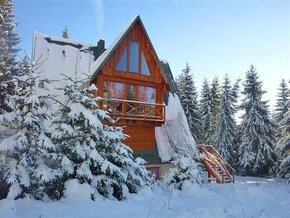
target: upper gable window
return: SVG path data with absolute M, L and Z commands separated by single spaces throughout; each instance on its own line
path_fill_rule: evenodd
M 131 40 L 129 44 L 130 45 L 125 48 L 117 65 L 117 71 L 127 72 L 134 73 L 139 73 L 143 75 L 149 76 L 150 74 L 146 60 L 146 59 L 140 47 L 138 42 L 132 41 Z
M 139 44 L 136 42 L 131 41 L 130 44 L 130 57 L 129 72 L 136 73 L 138 73 L 138 68 L 139 52 Z
M 120 71 L 127 71 L 127 48 L 125 48 L 119 61 L 117 66 L 117 70 Z
M 144 56 L 143 52 L 142 51 L 141 62 L 141 74 L 146 75 L 150 75 L 146 61 L 145 57 Z

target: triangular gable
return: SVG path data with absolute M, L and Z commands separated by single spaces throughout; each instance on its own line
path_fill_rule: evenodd
M 138 15 L 125 27 L 121 33 L 115 40 L 111 45 L 96 61 L 91 68 L 92 80 L 95 79 L 101 69 L 105 64 L 108 60 L 109 58 L 117 48 L 122 41 L 137 22 L 140 22 L 142 30 L 144 31 L 145 35 L 145 36 L 148 40 L 153 52 L 153 54 L 160 69 L 161 74 L 167 85 L 168 84 L 169 86 L 169 82 L 163 69 L 159 59 L 154 48 L 145 28 L 139 15 Z M 145 63 L 141 66 L 148 69 L 148 66 L 146 62 L 144 57 L 141 57 L 143 58 Z M 122 53 L 121 60 L 123 55 Z
M 127 71 L 132 73 L 141 73 L 143 75 L 150 76 L 150 72 L 148 66 L 147 61 L 144 54 L 144 50 L 143 50 L 141 45 L 140 47 L 140 55 L 139 52 L 139 42 L 131 41 L 130 40 L 129 45 L 128 45 L 123 49 L 120 57 L 117 63 L 116 70 L 122 72 L 127 72 Z M 129 50 L 130 56 L 130 57 L 127 56 Z M 139 71 L 139 64 L 141 65 L 140 68 L 140 72 Z M 139 62 L 139 58 L 141 59 L 140 64 Z M 130 58 L 129 59 L 129 60 L 126 59 Z

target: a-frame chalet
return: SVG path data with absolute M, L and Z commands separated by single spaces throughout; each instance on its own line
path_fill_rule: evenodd
M 191 135 L 187 121 L 179 99 L 175 92 L 175 83 L 168 63 L 160 61 L 139 16 L 136 16 L 124 29 L 112 44 L 106 49 L 104 40 L 99 40 L 97 46 L 81 43 L 59 37 L 53 37 L 38 33 L 34 34 L 32 60 L 43 62 L 39 70 L 44 77 L 55 80 L 51 88 L 59 98 L 63 98 L 57 88 L 62 87 L 65 83 L 62 74 L 69 76 L 91 74 L 91 83 L 95 83 L 99 91 L 95 94 L 104 98 L 98 103 L 115 121 L 113 125 L 122 126 L 125 132 L 129 137 L 124 143 L 132 148 L 134 156 L 143 158 L 147 163 L 147 168 L 155 173 L 159 177 L 167 170 L 179 149 L 193 154 L 197 152 L 197 147 Z
M 98 90 L 97 95 L 105 98 L 101 104 L 102 108 L 109 112 L 116 121 L 115 125 L 124 126 L 124 133 L 130 136 L 124 143 L 132 148 L 135 153 L 144 157 L 152 155 L 151 160 L 154 155 L 157 156 L 155 138 L 155 127 L 161 126 L 165 120 L 165 106 L 163 103 L 163 95 L 171 89 L 165 73 L 148 35 L 139 16 L 137 16 L 124 30 L 121 34 L 107 50 L 103 52 L 92 67 L 92 83 L 95 83 Z M 155 169 L 155 173 L 158 173 L 158 169 Z M 159 163 L 156 160 L 154 164 Z

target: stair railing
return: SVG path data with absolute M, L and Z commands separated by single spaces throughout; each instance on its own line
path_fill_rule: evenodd
M 235 169 L 232 168 L 228 162 L 224 160 L 217 150 L 211 145 L 210 146 L 214 153 L 218 158 L 222 164 L 224 169 L 233 182 L 235 181 L 234 176 L 236 172 Z M 231 172 L 230 173 L 228 169 L 230 169 Z
M 230 164 L 225 161 L 213 146 L 209 145 L 199 145 L 199 149 L 201 153 L 205 156 L 205 160 L 204 158 L 203 163 L 209 172 L 212 176 L 216 177 L 218 183 L 223 183 L 225 182 L 224 178 L 224 174 L 227 175 L 232 182 L 235 182 L 235 178 L 234 177 L 235 171 L 230 165 Z M 222 172 L 221 176 L 217 173 L 215 168 L 219 168 Z M 215 167 L 213 167 L 208 163 L 210 163 Z

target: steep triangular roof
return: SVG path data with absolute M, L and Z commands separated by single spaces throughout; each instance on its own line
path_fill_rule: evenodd
M 137 22 L 140 22 L 142 28 L 148 40 L 156 58 L 156 60 L 161 70 L 161 73 L 165 81 L 168 85 L 170 84 L 164 71 L 161 63 L 154 48 L 146 30 L 141 19 L 139 15 L 137 15 L 132 21 L 128 23 L 128 24 L 114 41 L 106 51 L 105 51 L 101 54 L 93 65 L 91 69 L 92 80 L 97 76 L 100 70 L 118 46 L 128 33 L 133 27 Z

